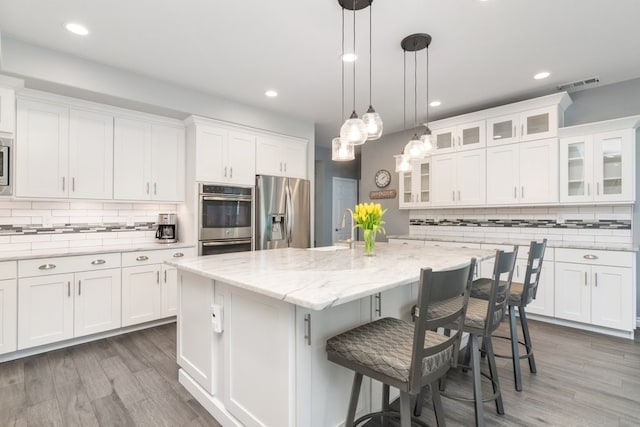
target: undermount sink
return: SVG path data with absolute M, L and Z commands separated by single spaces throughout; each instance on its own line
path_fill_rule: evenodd
M 338 245 L 333 245 L 331 246 L 326 246 L 320 247 L 310 248 L 307 250 L 316 251 L 328 251 L 326 252 L 348 249 L 350 248 L 348 246 Z

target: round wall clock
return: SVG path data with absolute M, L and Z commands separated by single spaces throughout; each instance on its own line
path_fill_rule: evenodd
M 391 175 L 389 171 L 384 169 L 380 169 L 375 175 L 375 183 L 378 188 L 384 188 L 388 186 L 390 184 L 391 180 Z

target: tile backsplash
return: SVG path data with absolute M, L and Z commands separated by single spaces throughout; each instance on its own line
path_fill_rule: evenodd
M 113 203 L 70 201 L 30 201 L 0 200 L 0 251 L 31 250 L 90 246 L 120 245 L 152 242 L 155 237 L 155 223 L 158 213 L 176 213 L 178 204 L 128 203 Z
M 558 242 L 600 244 L 613 247 L 626 247 L 633 243 L 632 225 L 633 213 L 633 206 L 594 206 L 566 207 L 553 207 L 499 208 L 430 210 L 414 210 L 410 212 L 409 234 L 413 236 L 447 237 L 456 238 L 522 240 L 546 238 L 550 241 Z

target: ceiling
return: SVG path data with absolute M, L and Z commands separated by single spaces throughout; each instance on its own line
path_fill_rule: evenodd
M 240 1 L 192 0 L 87 1 L 83 0 L 0 0 L 0 30 L 7 36 L 251 105 L 316 122 L 316 144 L 328 146 L 345 117 L 351 113 L 352 93 L 351 65 L 345 70 L 346 98 L 344 115 L 341 111 L 341 8 L 336 0 L 244 0 Z M 430 109 L 431 120 L 476 109 L 553 92 L 558 84 L 598 76 L 601 85 L 640 77 L 640 0 L 376 0 L 373 5 L 373 105 L 383 118 L 387 134 L 412 125 L 414 114 L 412 57 L 408 57 L 408 84 L 406 120 L 403 105 L 403 53 L 399 42 L 410 33 L 425 32 L 434 37 L 430 48 L 429 99 L 442 101 L 442 106 Z M 356 111 L 362 116 L 368 105 L 368 8 L 357 12 Z M 418 122 L 425 120 L 426 104 L 424 64 L 420 62 L 418 106 Z M 68 33 L 62 25 L 73 20 L 87 25 L 91 34 L 84 38 Z M 347 12 L 346 41 L 351 44 L 353 13 Z M 534 81 L 533 74 L 545 70 L 551 72 L 549 79 Z M 276 89 L 280 95 L 274 99 L 263 96 L 267 89 Z

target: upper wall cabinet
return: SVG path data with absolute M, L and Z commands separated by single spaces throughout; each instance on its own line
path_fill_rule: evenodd
M 432 206 L 481 206 L 485 204 L 486 189 L 485 184 L 486 162 L 486 150 L 479 149 L 455 153 L 432 156 L 431 163 L 433 182 L 431 190 L 432 196 Z
M 432 139 L 433 143 L 434 151 L 441 153 L 457 150 L 464 150 L 468 149 L 481 148 L 485 146 L 485 120 L 444 128 L 433 131 Z
M 114 136 L 114 198 L 120 200 L 138 200 L 179 201 L 184 200 L 184 176 L 185 172 L 184 147 L 184 128 L 177 126 L 167 126 L 140 120 L 116 117 L 115 121 Z
M 192 119 L 189 130 L 190 139 L 194 134 L 195 142 L 195 180 L 199 182 L 218 183 L 227 183 L 245 185 L 253 185 L 255 181 L 255 136 L 248 133 L 241 132 L 199 119 Z
M 635 130 L 640 124 L 640 116 L 562 129 L 562 135 L 568 135 L 560 138 L 560 202 L 598 202 L 622 202 L 633 203 L 635 199 L 635 167 L 636 145 L 640 141 Z
M 301 178 L 307 179 L 307 142 L 302 140 L 284 137 L 268 135 L 259 135 L 256 144 L 256 173 L 259 174 Z
M 4 88 L 0 88 L 0 132 L 13 134 L 15 129 L 15 93 L 13 89 Z
M 414 162 L 410 172 L 400 173 L 399 186 L 400 199 L 399 208 L 403 209 L 420 208 L 429 207 L 431 203 L 430 185 L 431 167 L 431 157 L 423 160 Z
M 564 113 L 559 111 L 558 105 L 548 106 L 548 107 L 511 114 L 493 118 L 487 120 L 487 145 L 506 144 L 515 142 L 535 140 L 556 137 L 557 135 L 560 116 Z

